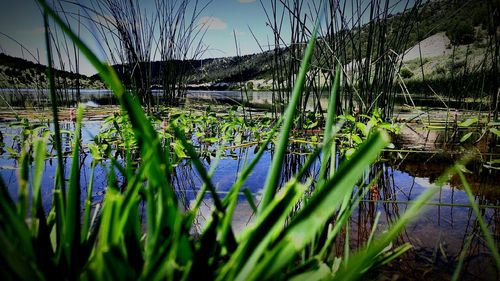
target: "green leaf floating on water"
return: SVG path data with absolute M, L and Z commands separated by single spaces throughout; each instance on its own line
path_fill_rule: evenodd
M 466 141 L 470 138 L 473 133 L 474 132 L 470 132 L 468 133 L 463 136 L 462 137 L 460 140 L 461 144 L 462 143 Z
M 478 118 L 474 117 L 476 118 L 470 118 L 458 124 L 461 127 L 468 127 L 472 125 L 473 124 L 478 122 Z
M 500 137 L 500 130 L 499 130 L 495 128 L 490 128 L 490 132 L 494 134 L 495 134 L 495 135 Z

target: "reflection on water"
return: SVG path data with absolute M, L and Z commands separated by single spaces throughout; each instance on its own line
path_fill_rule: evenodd
M 403 266 L 406 278 L 418 279 L 423 276 L 427 279 L 449 279 L 455 268 L 458 257 L 464 246 L 467 239 L 472 238 L 471 243 L 467 251 L 464 266 L 466 274 L 463 278 L 467 280 L 494 280 L 498 277 L 483 236 L 466 195 L 457 177 L 453 177 L 448 185 L 444 186 L 417 220 L 408 226 L 399 238 L 397 243 L 409 242 L 414 246 L 414 250 L 408 253 L 397 265 L 393 265 L 393 274 L 401 274 L 401 266 Z M 394 153 L 387 153 L 388 162 L 378 163 L 372 167 L 372 172 L 381 171 L 380 179 L 376 182 L 379 193 L 379 199 L 368 198 L 360 204 L 358 213 L 353 215 L 351 223 L 353 228 L 357 234 L 357 240 L 350 242 L 357 245 L 366 241 L 372 226 L 376 212 L 382 212 L 383 226 L 394 222 L 409 206 L 408 201 L 413 200 L 426 189 L 432 187 L 432 183 L 443 173 L 447 166 L 455 161 L 450 155 L 438 155 L 431 157 L 417 153 L 410 153 L 402 159 Z M 500 241 L 500 205 L 497 180 L 500 172 L 483 168 L 479 161 L 474 160 L 467 166 L 473 173 L 467 178 L 470 184 L 477 187 L 474 191 L 476 200 L 481 206 L 481 212 L 496 242 Z
M 277 105 L 277 101 L 273 100 L 273 93 L 270 91 L 250 91 L 244 92 L 237 90 L 187 90 L 185 103 L 198 102 L 213 102 L 223 104 L 247 104 L 253 107 L 270 108 L 272 104 Z M 15 106 L 24 107 L 37 106 L 47 106 L 49 103 L 49 91 L 46 89 L 0 89 L 0 107 Z M 76 100 L 77 91 L 80 92 L 82 102 L 91 102 L 97 105 L 117 105 L 117 100 L 115 99 L 111 90 L 103 89 L 57 89 L 57 95 L 59 102 L 66 104 L 74 104 Z M 310 111 L 319 106 L 325 111 L 327 107 L 329 92 L 327 91 L 320 94 L 319 97 L 312 95 L 307 99 L 306 109 Z M 442 101 L 435 99 L 430 99 L 425 96 L 417 95 L 412 95 L 412 102 L 417 106 L 439 107 L 442 106 Z M 162 104 L 163 90 L 155 89 L 151 91 L 154 98 L 158 104 Z M 403 104 L 409 104 L 406 95 L 396 94 L 394 100 L 396 105 Z M 458 101 L 447 101 L 449 108 L 463 108 L 464 104 Z
M 43 107 L 50 104 L 50 93 L 48 89 L 0 89 L 0 107 Z M 90 102 L 94 103 L 97 105 L 107 105 L 116 104 L 116 100 L 110 90 L 98 90 L 82 89 L 78 90 L 76 89 L 57 89 L 56 94 L 58 101 L 62 104 L 72 104 L 76 99 L 77 92 L 79 91 L 81 96 L 81 101 L 85 103 Z
M 189 90 L 187 93 L 185 103 L 208 102 L 222 104 L 244 104 L 262 108 L 270 108 L 274 102 L 272 92 L 261 91 L 257 92 L 251 91 L 244 93 L 240 91 L 215 91 Z M 49 103 L 49 91 L 46 89 L 0 89 L 0 107 L 14 107 L 47 106 Z M 111 90 L 80 90 L 81 97 L 81 101 L 85 103 L 90 103 L 93 105 L 105 105 L 118 104 Z M 76 89 L 60 89 L 57 91 L 59 100 L 65 104 L 72 104 L 76 99 Z M 153 97 L 158 104 L 162 104 L 163 90 L 152 90 Z M 327 101 L 328 93 L 325 93 L 320 99 L 319 103 L 323 109 L 327 107 Z M 315 98 L 311 98 L 306 105 L 306 110 L 312 110 L 317 102 Z
M 414 246 L 412 250 L 386 268 L 382 269 L 384 278 L 404 277 L 410 279 L 449 279 L 455 267 L 457 259 L 467 240 L 472 239 L 466 254 L 463 278 L 467 280 L 480 279 L 494 279 L 498 277 L 481 232 L 466 195 L 457 179 L 453 177 L 449 184 L 441 188 L 437 195 L 418 219 L 408 226 L 395 243 L 400 244 L 409 242 Z M 433 182 L 443 173 L 445 168 L 456 160 L 452 154 L 407 153 L 385 152 L 382 160 L 366 171 L 366 183 L 379 176 L 351 217 L 349 235 L 351 248 L 355 249 L 367 241 L 377 213 L 381 213 L 380 223 L 377 229 L 378 233 L 397 220 L 409 206 L 409 202 L 416 198 L 427 189 L 433 186 Z M 467 176 L 486 222 L 497 244 L 500 239 L 500 195 L 498 181 L 499 171 L 487 169 L 478 158 L 472 161 L 467 167 L 472 172 Z M 212 179 L 221 197 L 228 192 L 242 168 L 255 157 L 254 147 L 233 149 L 229 154 L 238 156 L 221 159 L 213 175 Z M 180 205 L 186 210 L 191 207 L 201 186 L 201 179 L 187 160 L 176 167 L 171 180 L 178 196 Z M 244 186 L 252 192 L 255 202 L 259 201 L 262 189 L 272 156 L 272 149 L 264 154 Z M 280 183 L 283 183 L 305 163 L 309 148 L 302 145 L 294 144 L 285 158 L 284 169 Z M 17 195 L 17 162 L 3 154 L 0 158 L 0 174 L 13 196 Z M 48 159 L 45 164 L 45 176 L 42 185 L 42 199 L 46 211 L 51 204 L 55 170 L 55 159 Z M 237 233 L 248 223 L 252 222 L 253 211 L 241 193 L 233 222 L 234 229 Z M 94 202 L 100 202 L 105 192 L 106 182 L 106 173 L 109 168 L 109 163 L 105 162 L 96 168 L 94 179 L 94 193 L 92 197 Z M 90 172 L 91 155 L 87 154 L 81 158 L 81 169 L 82 203 L 86 195 Z M 100 127 L 100 122 L 84 122 L 82 134 L 84 142 L 90 142 Z M 211 201 L 208 195 L 201 208 L 196 227 L 202 227 L 210 213 Z M 0 124 L 6 146 L 12 145 L 12 137 L 19 133 L 19 129 L 13 128 Z M 315 178 L 319 169 L 319 162 L 315 162 L 305 176 Z M 340 237 L 334 251 L 340 256 L 344 242 Z M 73 131 L 73 123 L 62 123 L 64 129 Z M 70 159 L 65 157 L 66 173 L 69 173 Z M 69 138 L 64 138 L 64 149 L 69 150 Z

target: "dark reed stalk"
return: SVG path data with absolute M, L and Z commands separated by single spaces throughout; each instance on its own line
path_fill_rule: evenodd
M 161 60 L 160 69 L 160 77 L 164 92 L 164 96 L 167 104 L 174 105 L 179 105 L 180 101 L 185 98 L 186 90 L 187 76 L 189 72 L 193 67 L 190 62 L 200 58 L 207 49 L 203 44 L 203 39 L 207 30 L 207 26 L 200 26 L 198 22 L 202 14 L 211 3 L 212 1 L 187 0 L 177 1 L 160 1 L 156 0 L 155 4 L 157 12 L 159 33 L 155 49 L 159 51 Z
M 393 109 L 395 76 L 401 66 L 401 61 L 397 56 L 408 47 L 408 38 L 415 22 L 413 20 L 421 1 L 416 2 L 410 8 L 410 1 L 403 1 L 402 10 L 396 10 L 406 15 L 404 21 L 395 21 L 391 17 L 397 6 L 387 1 L 354 2 L 334 0 L 326 1 L 326 6 L 307 3 L 300 0 L 288 1 L 273 1 L 267 5 L 261 2 L 267 17 L 267 24 L 271 27 L 274 40 L 273 88 L 276 92 L 277 105 L 288 102 L 289 91 L 295 80 L 295 76 L 303 50 L 302 44 L 306 42 L 311 32 L 307 25 L 315 20 L 314 16 L 326 11 L 326 24 L 320 28 L 318 42 L 314 54 L 313 63 L 306 84 L 306 94 L 301 97 L 299 111 L 304 112 L 310 99 L 316 104 L 313 111 L 321 113 L 325 110 L 313 101 L 321 96 L 322 89 L 327 87 L 328 81 L 332 81 L 331 71 L 337 60 L 346 63 L 342 68 L 345 76 L 342 97 L 343 103 L 342 110 L 348 113 L 356 112 L 369 114 L 376 108 L 381 108 L 383 117 L 391 117 Z M 285 33 L 290 33 L 290 38 L 283 38 Z M 285 27 L 290 30 L 285 32 Z

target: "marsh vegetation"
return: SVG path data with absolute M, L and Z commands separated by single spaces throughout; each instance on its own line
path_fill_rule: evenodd
M 498 106 L 499 1 L 339 1 L 261 1 L 272 36 L 268 43 L 258 42 L 262 53 L 225 59 L 203 59 L 205 27 L 197 23 L 211 1 L 154 1 L 154 12 L 141 8 L 141 1 L 91 0 L 85 3 L 36 1 L 43 14 L 48 66 L 44 75 L 36 63 L 18 73 L 38 78 L 23 82 L 9 78 L 17 60 L 10 57 L 0 73 L 10 83 L 3 85 L 0 120 L 0 274 L 7 280 L 202 280 L 306 280 L 409 279 L 494 280 L 500 277 L 500 194 L 498 182 L 500 166 Z M 423 57 L 417 43 L 435 34 L 449 38 L 449 47 L 437 56 Z M 80 28 L 93 29 L 109 59 L 107 63 L 79 37 Z M 206 83 L 232 83 L 238 90 L 230 92 L 200 92 Z M 93 65 L 99 76 L 90 78 L 79 74 L 80 54 Z M 448 8 L 457 7 L 453 18 L 432 22 L 434 10 L 441 19 Z M 103 94 L 87 90 L 89 85 L 107 88 Z M 262 88 L 256 84 L 267 80 Z

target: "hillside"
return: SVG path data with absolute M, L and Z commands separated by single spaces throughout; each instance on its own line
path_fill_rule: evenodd
M 413 82 L 425 79 L 446 79 L 452 72 L 471 73 L 489 65 L 482 64 L 488 57 L 489 37 L 495 29 L 491 26 L 500 26 L 499 19 L 492 19 L 488 17 L 489 2 L 484 0 L 474 1 L 428 1 L 420 5 L 416 13 L 401 13 L 388 16 L 386 24 L 387 28 L 386 41 L 390 49 L 403 55 L 403 65 L 404 79 Z M 251 81 L 254 85 L 258 80 L 260 88 L 269 88 L 272 83 L 273 52 L 269 51 L 264 53 L 239 57 L 232 57 L 217 59 L 210 59 L 193 62 L 189 75 L 189 84 L 218 85 L 225 84 L 235 86 L 235 82 L 244 82 Z M 368 42 L 368 23 L 358 30 L 351 30 L 349 37 L 353 39 L 352 46 L 361 46 L 361 53 L 365 53 Z M 404 43 L 398 41 L 398 27 L 416 20 L 417 21 L 409 33 L 407 39 Z M 349 47 L 344 56 L 346 66 L 357 57 Z M 320 67 L 331 68 L 329 60 L 317 62 Z M 329 38 L 319 38 L 318 45 L 324 44 Z M 494 0 L 493 4 L 500 8 L 500 0 Z M 282 55 L 287 56 L 287 49 L 282 49 Z
M 273 51 L 268 51 L 262 53 L 240 56 L 217 58 L 210 58 L 198 60 L 175 61 L 165 62 L 156 61 L 140 66 L 144 69 L 151 69 L 151 84 L 161 86 L 162 82 L 172 72 L 181 73 L 185 78 L 189 88 L 220 89 L 235 88 L 240 82 L 244 82 L 252 80 L 257 81 L 262 81 L 262 89 L 269 89 L 271 86 L 270 82 L 266 83 L 263 81 L 270 81 L 272 77 L 272 69 Z M 130 73 L 134 66 L 126 65 L 114 65 L 114 67 L 125 83 L 130 83 L 129 78 L 125 73 Z M 97 73 L 91 78 L 98 79 Z
M 48 88 L 48 81 L 46 72 L 47 66 L 29 61 L 24 59 L 10 56 L 0 52 L 0 88 Z M 79 79 L 80 87 L 86 89 L 100 89 L 104 88 L 104 84 L 98 79 L 75 73 L 58 70 L 54 71 L 57 86 L 63 88 L 74 88 L 77 83 L 77 79 Z

